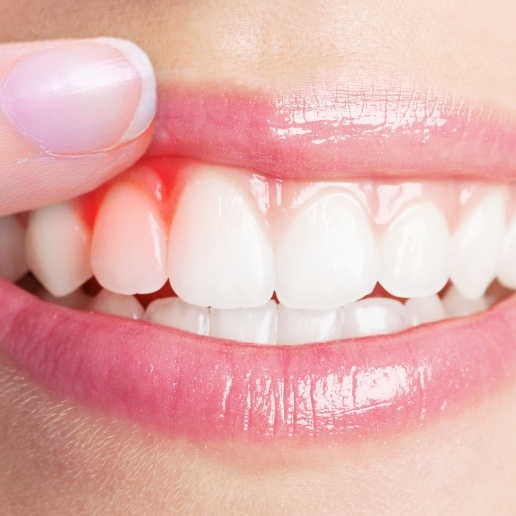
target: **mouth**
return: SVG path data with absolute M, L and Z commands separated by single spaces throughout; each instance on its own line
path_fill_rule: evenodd
M 0 258 L 1 323 L 0 350 L 16 367 L 58 395 L 174 436 L 198 440 L 222 440 L 320 442 L 353 440 L 416 429 L 451 416 L 511 383 L 516 363 L 516 305 L 511 292 L 516 288 L 516 192 L 510 181 L 516 175 L 516 134 L 512 117 L 494 108 L 426 88 L 387 83 L 379 86 L 359 85 L 298 89 L 280 94 L 163 87 L 154 140 L 146 156 L 130 170 L 95 191 L 71 201 L 0 219 L 4 244 Z

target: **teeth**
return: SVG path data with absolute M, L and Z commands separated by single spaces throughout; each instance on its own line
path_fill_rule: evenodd
M 211 309 L 210 314 L 210 336 L 260 344 L 276 344 L 277 314 L 277 306 L 274 301 L 270 301 L 266 305 L 256 308 L 246 308 L 227 310 Z
M 338 339 L 343 337 L 344 319 L 343 313 L 341 309 L 326 310 L 291 309 L 279 304 L 278 319 L 278 332 L 277 340 L 278 344 L 298 344 L 310 342 L 319 342 Z
M 14 282 L 18 280 L 28 272 L 28 266 L 26 261 L 25 244 L 25 230 L 15 216 L 5 216 L 0 218 L 0 275 L 10 281 Z
M 165 257 L 166 247 L 164 224 L 152 201 L 147 195 L 131 184 L 122 183 L 112 187 L 104 199 L 97 216 L 92 241 L 92 269 L 99 283 L 105 288 L 117 293 L 126 295 L 150 293 L 160 289 L 166 282 L 167 278 Z
M 495 277 L 505 230 L 506 193 L 504 189 L 498 188 L 487 195 L 475 205 L 466 211 L 452 239 L 452 247 L 450 279 L 463 296 L 468 299 L 476 299 L 483 295 L 487 287 Z
M 134 296 L 127 296 L 115 293 L 103 289 L 89 302 L 88 309 L 93 311 L 106 313 L 132 319 L 142 319 L 144 314 L 144 309 Z
M 380 273 L 379 282 L 393 296 L 406 298 L 413 297 L 425 297 L 438 292 L 444 287 L 448 280 L 450 239 L 447 223 L 442 212 L 430 201 L 409 206 L 391 223 L 381 239 L 379 248 L 380 262 Z
M 408 315 L 403 304 L 395 300 L 384 298 L 368 298 L 351 304 L 344 309 L 345 323 L 345 328 L 344 333 L 346 337 L 354 337 L 383 334 L 397 332 L 407 328 L 409 325 L 409 320 Z
M 209 334 L 209 313 L 207 308 L 197 306 L 188 304 L 176 297 L 171 298 L 157 299 L 149 304 L 145 312 L 144 319 L 151 322 L 188 331 L 205 336 Z
M 350 195 L 339 192 L 330 192 L 310 203 L 292 222 L 280 240 L 276 250 L 277 294 L 280 303 L 291 308 L 307 308 L 319 310 L 332 309 L 356 300 L 371 292 L 376 283 L 378 266 L 375 242 L 369 222 L 363 210 Z
M 26 245 L 27 261 L 30 269 L 49 292 L 56 296 L 64 296 L 71 293 L 91 277 L 92 273 L 89 261 L 90 245 L 90 232 L 71 203 L 61 203 L 55 205 L 44 207 L 31 212 L 26 235 Z
M 444 305 L 437 295 L 432 295 L 424 298 L 412 298 L 407 300 L 405 304 L 405 308 L 408 314 L 409 320 L 412 326 L 420 325 L 420 324 L 432 322 L 444 319 L 446 316 Z
M 238 183 L 212 167 L 205 167 L 193 172 L 182 194 L 170 230 L 168 252 L 168 271 L 171 284 L 177 295 L 190 304 L 227 309 L 262 306 L 270 300 L 275 285 L 273 252 L 256 215 L 252 208 L 252 201 Z
M 505 286 L 516 289 L 516 214 L 505 231 L 510 193 L 509 186 L 476 183 L 436 184 L 429 182 L 402 183 L 281 181 L 225 168 L 179 161 L 164 170 L 152 164 L 128 173 L 90 197 L 35 210 L 27 216 L 0 217 L 0 274 L 15 282 L 21 276 L 26 289 L 53 303 L 96 310 L 179 328 L 202 335 L 263 344 L 293 344 L 395 332 L 416 325 L 480 311 L 509 294 Z M 79 287 L 94 274 L 103 289 L 93 300 Z M 138 299 L 155 299 L 174 290 L 178 297 L 154 300 L 145 311 Z M 407 300 L 404 305 L 395 299 L 364 297 L 382 291 Z M 49 292 L 39 291 L 33 275 L 23 276 L 29 268 Z M 442 300 L 436 295 L 450 280 L 451 286 Z M 142 298 L 135 294 L 153 294 Z
M 455 286 L 451 286 L 447 291 L 442 300 L 447 317 L 459 317 L 474 314 L 485 310 L 488 308 L 488 304 L 484 297 L 482 296 L 476 299 L 471 299 L 465 298 Z
M 516 290 L 516 216 L 513 216 L 508 229 L 502 249 L 501 259 L 498 270 L 498 280 L 505 286 Z

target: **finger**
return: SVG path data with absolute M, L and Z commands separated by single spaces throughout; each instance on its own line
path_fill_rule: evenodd
M 150 61 L 142 50 L 131 42 L 112 38 L 99 38 L 90 40 L 66 40 L 0 45 L 0 215 L 22 211 L 71 198 L 94 188 L 128 167 L 142 155 L 150 140 L 152 122 L 156 108 L 156 81 Z

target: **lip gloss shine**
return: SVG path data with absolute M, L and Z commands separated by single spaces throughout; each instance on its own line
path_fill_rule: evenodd
M 480 101 L 470 102 L 458 96 L 435 88 L 387 82 L 317 85 L 278 93 L 218 91 L 216 87 L 186 90 L 178 84 L 161 87 L 154 140 L 149 150 L 151 156 L 171 155 L 192 157 L 212 162 L 244 167 L 281 178 L 338 179 L 343 178 L 412 178 L 422 176 L 447 179 L 454 177 L 512 179 L 516 176 L 516 117 Z

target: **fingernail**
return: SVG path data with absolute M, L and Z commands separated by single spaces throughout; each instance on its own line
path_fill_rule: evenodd
M 152 66 L 146 54 L 137 46 L 129 41 L 112 38 L 99 38 L 90 40 L 64 42 L 53 48 L 31 54 L 17 63 L 8 74 L 4 82 L 1 101 L 6 117 L 18 131 L 48 152 L 58 154 L 73 154 L 92 153 L 110 149 L 134 139 L 145 131 L 151 123 L 156 111 L 156 81 Z

